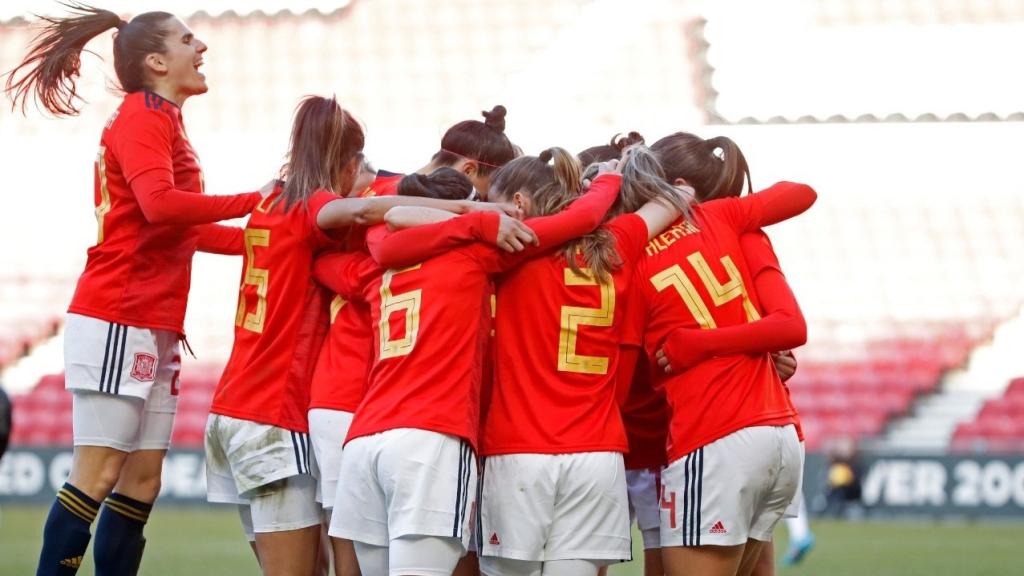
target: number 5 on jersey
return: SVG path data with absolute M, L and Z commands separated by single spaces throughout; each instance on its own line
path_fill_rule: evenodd
M 380 343 L 379 360 L 409 355 L 414 349 L 418 333 L 420 312 L 422 301 L 422 290 L 418 289 L 396 294 L 392 292 L 391 283 L 395 275 L 418 269 L 423 265 L 419 264 L 411 267 L 396 270 L 392 269 L 384 273 L 380 290 L 381 304 L 379 327 L 379 339 Z M 401 338 L 391 339 L 391 316 L 398 313 L 404 313 L 404 334 Z
M 245 256 L 246 268 L 240 291 L 235 321 L 235 325 L 256 333 L 263 333 L 266 310 L 266 301 L 269 278 L 269 270 L 255 266 L 255 247 L 269 247 L 270 230 L 253 228 L 244 230 Z M 245 287 L 248 285 L 256 287 L 257 303 L 255 311 L 247 313 L 247 301 L 245 295 Z

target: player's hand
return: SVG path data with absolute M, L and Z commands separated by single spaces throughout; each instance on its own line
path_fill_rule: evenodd
M 482 211 L 496 211 L 515 219 L 522 220 L 525 215 L 521 209 L 510 203 L 497 203 L 473 201 L 466 200 L 461 202 L 463 209 L 463 213 L 477 212 Z
M 511 253 L 522 251 L 529 245 L 535 245 L 539 243 L 539 239 L 531 228 L 519 220 L 502 213 L 500 216 L 498 232 L 495 245 L 499 248 Z
M 260 192 L 262 198 L 266 198 L 273 193 L 273 192 L 278 186 L 282 184 L 281 181 L 275 178 L 276 179 L 272 179 L 259 189 L 259 194 Z
M 621 174 L 621 161 L 613 159 L 605 162 L 597 163 L 597 178 L 603 174 Z
M 667 374 L 682 372 L 705 360 L 709 357 L 700 345 L 701 329 L 678 328 L 669 333 L 661 347 L 656 353 L 656 358 L 659 365 Z
M 771 354 L 777 372 L 783 382 L 787 381 L 795 374 L 797 367 L 797 361 L 792 351 L 784 351 Z

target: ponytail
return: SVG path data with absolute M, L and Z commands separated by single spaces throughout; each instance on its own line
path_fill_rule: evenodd
M 473 189 L 472 182 L 462 173 L 451 168 L 444 167 L 436 170 L 429 175 L 421 174 L 410 174 L 401 179 L 397 189 L 398 195 L 432 198 L 448 200 L 463 200 L 469 197 Z
M 71 11 L 66 17 L 39 17 L 46 24 L 30 46 L 29 52 L 20 64 L 8 73 L 4 91 L 11 97 L 13 110 L 20 106 L 24 114 L 29 99 L 33 97 L 41 107 L 56 116 L 74 116 L 80 112 L 76 101 L 83 100 L 77 93 L 76 81 L 80 74 L 81 54 L 88 42 L 108 30 L 114 29 L 118 31 L 114 38 L 114 68 L 122 90 L 129 93 L 147 88 L 148 79 L 144 60 L 149 53 L 165 53 L 165 21 L 174 16 L 165 12 L 150 12 L 138 15 L 128 23 L 115 13 L 69 0 L 63 5 Z
M 100 34 L 108 30 L 121 28 L 126 24 L 118 15 L 110 11 L 75 3 L 65 5 L 72 10 L 72 15 L 63 18 L 40 16 L 46 24 L 42 31 L 31 44 L 29 53 L 20 64 L 8 73 L 5 89 L 12 99 L 12 108 L 17 108 L 19 104 L 24 114 L 29 98 L 32 94 L 42 107 L 56 116 L 73 116 L 79 113 L 75 100 L 81 100 L 76 91 L 76 80 L 80 74 L 81 54 L 86 44 Z
M 634 146 L 629 152 L 622 167 L 622 184 L 617 204 L 613 209 L 613 213 L 617 214 L 634 212 L 648 202 L 656 200 L 668 205 L 678 211 L 684 219 L 692 222 L 691 198 L 681 196 L 680 189 L 669 182 L 657 158 L 651 150 L 644 146 Z
M 354 172 L 346 173 L 353 161 L 358 161 L 358 156 L 364 147 L 365 136 L 361 126 L 349 112 L 340 106 L 334 97 L 307 96 L 300 103 L 296 111 L 291 134 L 288 160 L 281 172 L 285 182 L 282 193 L 273 203 L 283 202 L 285 211 L 297 203 L 304 204 L 316 190 L 326 190 L 335 194 L 347 195 L 354 183 Z
M 679 132 L 658 140 L 651 147 L 664 171 L 666 179 L 670 184 L 681 178 L 695 189 L 697 200 L 701 202 L 717 198 L 736 197 L 742 195 L 745 182 L 748 192 L 753 190 L 747 161 L 736 143 L 728 137 L 720 136 L 706 140 L 690 133 Z
M 554 147 L 546 150 L 536 157 L 524 156 L 511 161 L 495 173 L 492 180 L 492 194 L 499 199 L 510 200 L 515 191 L 530 197 L 532 207 L 529 216 L 543 216 L 559 213 L 580 196 L 582 189 L 582 170 L 576 157 L 563 148 Z M 616 249 L 614 236 L 605 228 L 600 227 L 589 234 L 565 243 L 562 248 L 562 254 L 568 266 L 577 276 L 594 278 L 599 281 L 606 281 L 612 272 L 622 266 L 622 260 Z M 580 264 L 581 258 L 590 274 L 585 273 Z
M 753 193 L 748 164 L 738 145 L 731 139 L 725 136 L 716 136 L 706 141 L 710 149 L 710 154 L 716 158 L 720 158 L 723 164 L 720 174 L 712 189 L 716 192 L 714 198 L 738 196 L 742 195 L 743 185 L 747 183 L 747 193 Z

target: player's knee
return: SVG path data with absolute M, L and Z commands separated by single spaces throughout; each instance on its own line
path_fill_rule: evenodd
M 145 502 L 153 502 L 161 490 L 161 468 L 152 469 L 141 469 L 134 467 L 123 472 L 117 484 L 117 491 Z

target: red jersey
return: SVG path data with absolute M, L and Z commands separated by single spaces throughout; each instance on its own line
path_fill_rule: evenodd
M 465 438 L 475 446 L 479 427 L 479 400 L 481 376 L 481 360 L 490 332 L 489 274 L 500 270 L 494 249 L 472 244 L 407 268 L 382 271 L 368 255 L 352 254 L 326 256 L 318 261 L 317 278 L 325 279 L 338 292 L 363 299 L 370 307 L 374 357 L 366 393 L 357 409 L 346 441 L 395 428 L 418 428 Z
M 615 237 L 615 245 L 623 265 L 604 282 L 572 272 L 561 253 L 533 259 L 504 275 L 498 282 L 495 349 L 496 378 L 484 429 L 483 454 L 539 453 L 556 454 L 596 451 L 626 452 L 627 442 L 615 396 L 619 354 L 619 333 L 624 317 L 623 305 L 635 264 L 642 254 L 649 233 L 641 217 L 629 214 L 615 218 L 604 226 Z
M 646 325 L 645 348 L 652 359 L 668 334 L 678 327 L 711 329 L 720 326 L 739 325 L 761 318 L 747 290 L 752 284 L 739 243 L 740 234 L 800 213 L 813 203 L 815 196 L 811 188 L 798 185 L 780 184 L 766 191 L 739 199 L 733 198 L 708 202 L 694 208 L 694 225 L 681 219 L 650 242 L 636 272 L 644 293 Z M 669 431 L 669 462 L 742 428 L 760 425 L 781 425 L 794 423 L 794 412 L 768 353 L 755 356 L 734 355 L 712 358 L 682 373 L 665 378 L 664 385 L 672 416 Z
M 309 409 L 314 408 L 354 412 L 365 394 L 373 355 L 373 338 L 370 309 L 362 300 L 349 300 L 336 295 L 331 303 L 331 326 L 318 357 L 311 385 Z M 361 198 L 395 195 L 401 175 L 379 170 L 378 175 L 370 186 L 360 194 Z M 366 226 L 351 226 L 346 236 L 345 247 L 347 251 L 366 253 Z
M 313 255 L 334 243 L 316 224 L 316 215 L 323 206 L 338 197 L 326 191 L 315 192 L 305 206 L 298 203 L 285 212 L 283 202 L 272 205 L 281 192 L 279 188 L 254 210 L 244 231 L 245 246 L 244 267 L 240 285 L 233 350 L 214 395 L 210 412 L 302 432 L 308 431 L 307 414 L 312 372 L 326 332 L 328 308 L 327 294 L 312 278 Z
M 203 196 L 203 179 L 198 159 L 187 137 L 179 107 L 148 90 L 127 94 L 103 131 L 94 171 L 94 198 L 98 232 L 96 244 L 88 250 L 87 262 L 69 307 L 69 312 L 133 326 L 182 333 L 191 273 L 191 260 L 199 242 L 198 224 L 247 215 L 260 200 L 258 193 L 229 196 Z
M 526 258 L 595 228 L 617 195 L 621 178 L 613 174 L 597 178 L 588 193 L 561 213 L 529 221 L 541 243 L 515 255 L 479 243 L 457 248 L 409 267 L 383 271 L 368 258 L 357 255 L 332 255 L 317 262 L 317 278 L 342 295 L 360 295 L 371 306 L 375 358 L 366 395 L 358 408 L 346 441 L 396 428 L 416 428 L 466 438 L 476 451 L 478 443 L 482 362 L 490 335 L 490 275 L 510 269 Z M 487 229 L 497 227 L 497 214 L 478 212 L 450 221 L 391 234 L 391 242 L 377 242 L 370 237 L 371 244 L 393 244 L 417 251 L 419 245 L 402 243 L 402 238 L 418 243 L 420 238 L 470 222 Z M 380 247 L 379 254 L 396 253 L 394 245 Z M 385 232 L 381 226 L 371 236 Z
M 771 244 L 769 237 L 763 231 L 759 230 L 754 232 L 743 234 L 740 238 L 740 246 L 752 279 L 756 280 L 760 272 L 773 271 L 782 276 L 781 266 Z M 795 424 L 798 437 L 803 442 L 804 437 L 797 410 L 792 403 L 788 386 L 783 382 L 782 384 L 786 392 L 787 399 L 793 411 Z M 759 310 L 763 313 L 765 307 L 758 305 Z M 762 295 L 757 295 L 760 301 Z

